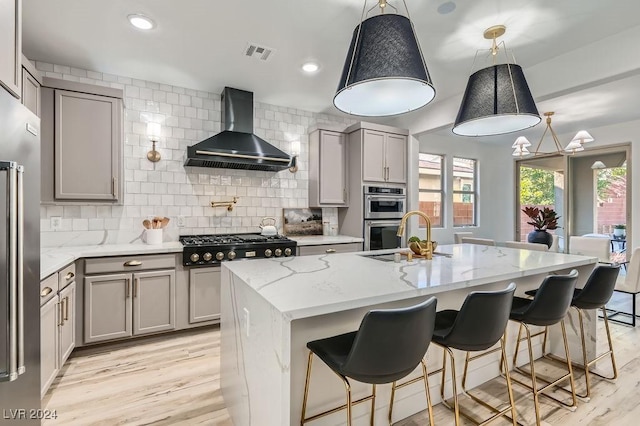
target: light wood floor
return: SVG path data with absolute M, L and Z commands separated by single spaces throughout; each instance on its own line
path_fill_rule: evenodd
M 55 425 L 232 425 L 222 399 L 219 379 L 220 333 L 217 327 L 124 342 L 75 351 L 43 400 L 43 407 L 57 412 L 59 418 L 43 422 L 44 426 Z M 580 402 L 574 413 L 543 401 L 543 424 L 564 425 L 605 425 L 628 426 L 640 424 L 640 329 L 611 324 L 620 377 L 613 383 L 595 378 L 593 382 L 593 396 L 590 403 Z M 525 425 L 534 424 L 533 403 L 522 387 L 514 386 L 519 419 Z M 477 389 L 480 394 L 500 396 L 505 382 L 498 377 Z M 453 425 L 452 413 L 440 404 L 435 407 L 435 424 Z M 427 424 L 425 413 L 420 413 L 397 423 L 396 426 L 415 426 Z M 604 330 L 599 320 L 599 341 L 605 341 Z M 584 386 L 581 374 L 576 374 L 580 390 Z M 492 424 L 506 425 L 511 423 L 501 419 Z M 608 367 L 605 360 L 601 365 L 602 371 Z M 463 405 L 469 407 L 469 401 L 463 399 Z M 486 413 L 473 410 L 482 416 Z

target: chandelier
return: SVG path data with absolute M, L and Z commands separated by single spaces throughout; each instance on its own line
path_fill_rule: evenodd
M 514 149 L 512 156 L 517 157 L 523 157 L 531 155 L 535 156 L 551 154 L 572 154 L 584 150 L 583 144 L 594 141 L 594 139 L 586 130 L 580 130 L 567 145 L 563 150 L 556 133 L 551 126 L 552 117 L 555 113 L 551 111 L 543 113 L 546 118 L 546 127 L 533 153 L 529 151 L 528 147 L 533 146 L 526 137 L 522 136 L 518 137 L 511 147 Z M 550 152 L 541 152 L 540 149 L 547 132 L 551 135 L 553 141 L 556 149 Z

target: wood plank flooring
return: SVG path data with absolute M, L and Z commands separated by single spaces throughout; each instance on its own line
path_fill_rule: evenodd
M 220 391 L 220 328 L 214 327 L 76 350 L 43 400 L 43 408 L 57 411 L 58 419 L 44 421 L 42 425 L 106 425 L 232 425 Z M 543 425 L 611 425 L 622 426 L 639 424 L 640 415 L 640 350 L 640 327 L 634 328 L 611 324 L 620 377 L 614 384 L 595 377 L 592 382 L 594 395 L 589 403 L 580 401 L 575 413 L 543 401 Z M 514 385 L 519 421 L 525 425 L 535 424 L 532 399 L 522 387 Z M 504 380 L 497 378 L 476 389 L 481 394 L 500 396 L 504 387 Z M 440 404 L 435 407 L 435 423 L 439 425 L 453 425 L 452 413 Z M 424 411 L 395 424 L 399 426 L 415 426 L 428 424 Z M 606 341 L 602 321 L 599 321 L 598 334 L 600 342 Z M 578 373 L 577 382 L 580 390 L 584 387 L 582 375 Z M 604 371 L 608 371 L 607 358 L 598 366 Z M 492 424 L 506 425 L 511 423 L 501 419 Z M 473 409 L 473 413 L 483 416 L 488 413 Z M 463 405 L 469 407 L 470 401 L 463 399 Z M 437 383 L 437 377 L 432 377 L 432 383 Z

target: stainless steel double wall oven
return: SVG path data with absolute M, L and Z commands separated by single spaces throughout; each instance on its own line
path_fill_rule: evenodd
M 394 248 L 404 246 L 404 240 L 396 236 L 397 230 L 402 217 L 406 212 L 406 191 L 405 187 L 375 186 L 366 185 L 364 188 L 364 250 L 376 250 Z

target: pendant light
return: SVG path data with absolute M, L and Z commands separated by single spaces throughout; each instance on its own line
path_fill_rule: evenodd
M 534 126 L 539 123 L 541 119 L 521 67 L 514 63 L 495 64 L 499 47 L 495 40 L 506 32 L 506 26 L 499 25 L 488 28 L 484 33 L 484 38 L 494 40 L 490 51 L 493 58 L 493 65 L 471 73 L 453 129 L 453 133 L 464 136 L 483 136 L 504 134 L 522 130 Z M 502 42 L 507 60 L 509 60 Z
M 361 116 L 387 116 L 401 114 L 421 108 L 434 99 L 435 92 L 405 1 L 403 1 L 407 16 L 385 12 L 386 6 L 398 10 L 385 0 L 377 0 L 377 4 L 367 12 L 379 7 L 382 13 L 364 20 L 367 0 L 364 4 L 360 23 L 354 30 L 337 91 L 333 101 L 336 108 L 346 113 Z
M 522 136 L 518 137 L 512 146 L 514 149 L 513 156 L 522 157 L 527 156 L 532 154 L 533 156 L 553 154 L 574 154 L 584 150 L 583 144 L 591 142 L 595 140 L 586 130 L 580 130 L 567 145 L 564 149 L 563 149 L 558 137 L 551 125 L 552 117 L 555 113 L 552 111 L 543 113 L 546 118 L 546 126 L 539 141 L 536 146 L 535 151 L 531 152 L 526 147 L 532 146 L 527 139 Z M 540 151 L 542 144 L 547 133 L 550 134 L 555 146 L 555 151 L 547 152 Z

